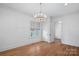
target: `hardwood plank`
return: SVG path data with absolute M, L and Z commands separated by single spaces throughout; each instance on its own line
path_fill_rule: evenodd
M 79 47 L 70 46 L 70 45 L 61 44 L 60 42 L 56 41 L 51 43 L 44 42 L 40 42 L 29 45 L 24 46 L 13 49 L 2 52 L 0 52 L 0 55 L 3 56 L 79 56 Z

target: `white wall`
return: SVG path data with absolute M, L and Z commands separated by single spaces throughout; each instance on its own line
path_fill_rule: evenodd
M 30 21 L 33 20 L 32 18 L 28 16 L 13 10 L 6 7 L 0 6 L 0 51 L 2 51 L 10 49 L 24 45 L 29 44 L 40 41 L 40 40 L 33 39 L 29 39 L 30 33 Z
M 54 35 L 55 29 L 54 25 L 55 27 L 54 19 L 51 17 L 49 17 L 44 24 L 43 33 L 43 35 L 44 41 L 51 42 L 55 41 L 54 40 Z
M 79 48 L 79 13 L 73 13 L 75 14 L 71 14 L 60 18 L 62 21 L 62 34 L 61 32 L 62 36 L 61 38 L 63 43 L 66 44 L 73 45 L 74 46 L 78 46 Z
M 51 39 L 50 37 L 51 41 L 52 42 L 53 42 L 55 37 L 55 19 L 52 17 L 50 17 L 50 31 L 51 37 L 50 35 Z
M 61 35 L 62 29 L 62 25 L 61 21 L 57 21 L 55 24 L 55 38 L 60 39 L 61 39 Z
M 51 42 L 50 41 L 50 19 L 47 19 L 43 24 L 43 41 Z

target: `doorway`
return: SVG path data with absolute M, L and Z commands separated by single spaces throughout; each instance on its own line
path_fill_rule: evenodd
M 59 21 L 55 23 L 55 41 L 57 42 L 61 42 L 62 32 L 62 21 Z

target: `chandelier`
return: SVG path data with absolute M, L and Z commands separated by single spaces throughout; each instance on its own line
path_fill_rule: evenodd
M 41 7 L 42 3 L 40 3 L 40 11 L 34 15 L 35 20 L 38 22 L 44 22 L 46 20 L 47 16 L 47 15 L 42 12 L 42 8 Z

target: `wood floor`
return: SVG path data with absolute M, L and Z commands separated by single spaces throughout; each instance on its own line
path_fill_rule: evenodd
M 2 52 L 0 52 L 0 56 L 79 56 L 79 47 L 76 47 L 63 44 L 59 43 L 57 41 L 55 42 L 50 43 L 44 42 L 40 42 L 32 44 L 27 46 L 28 45 L 17 48 L 6 51 Z

